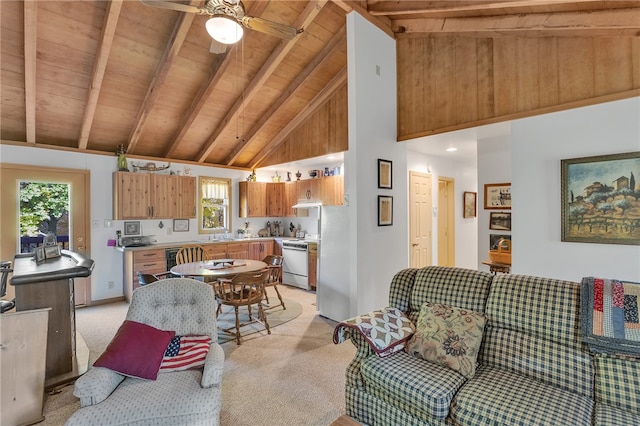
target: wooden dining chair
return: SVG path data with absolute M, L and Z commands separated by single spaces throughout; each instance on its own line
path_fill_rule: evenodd
M 188 246 L 185 246 L 179 249 L 179 250 L 176 254 L 176 263 L 179 264 L 210 260 L 208 254 L 208 253 L 204 247 L 200 245 L 192 245 Z
M 220 329 L 226 333 L 235 334 L 238 346 L 241 344 L 241 327 L 253 323 L 261 323 L 266 329 L 268 334 L 272 334 L 261 302 L 264 297 L 265 282 L 268 280 L 269 270 L 266 268 L 260 271 L 238 274 L 232 278 L 221 278 L 212 283 L 216 297 L 218 301 L 218 309 L 216 313 L 216 317 L 219 315 L 222 305 L 231 306 L 234 308 L 235 316 L 235 327 Z M 248 310 L 249 320 L 245 322 L 241 323 L 239 317 L 239 307 L 246 306 Z M 253 318 L 251 310 L 252 305 L 257 305 L 258 309 L 258 318 Z
M 265 309 L 271 309 L 281 305 L 283 310 L 287 310 L 277 286 L 282 282 L 282 272 L 283 256 L 277 255 L 268 255 L 261 260 L 268 265 L 269 274 L 268 279 L 265 284 L 265 300 L 268 307 Z M 267 290 L 268 287 L 273 287 L 281 304 L 274 305 L 270 305 Z
M 160 280 L 173 277 L 170 271 L 154 274 L 147 274 L 137 271 L 138 282 L 140 286 L 142 286 L 156 282 Z

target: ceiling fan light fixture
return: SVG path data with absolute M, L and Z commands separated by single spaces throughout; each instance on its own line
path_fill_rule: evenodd
M 216 15 L 207 20 L 206 25 L 206 30 L 213 39 L 224 44 L 236 44 L 243 36 L 243 29 L 241 25 L 233 19 L 222 15 Z

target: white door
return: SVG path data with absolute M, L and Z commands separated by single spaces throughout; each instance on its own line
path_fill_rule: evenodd
M 409 229 L 410 235 L 409 241 L 410 247 L 410 267 L 417 268 L 432 265 L 432 180 L 431 175 L 415 172 L 410 172 L 409 181 L 410 225 Z

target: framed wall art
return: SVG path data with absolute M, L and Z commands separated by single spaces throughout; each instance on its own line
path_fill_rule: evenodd
M 392 189 L 392 161 L 380 159 L 378 159 L 378 188 L 385 189 Z
M 490 250 L 494 250 L 498 248 L 498 243 L 501 239 L 505 239 L 511 241 L 511 235 L 507 234 L 491 234 L 489 235 L 490 245 Z
M 35 252 L 34 255 L 36 263 L 39 263 L 45 260 L 46 259 L 44 246 L 39 246 L 35 248 Z
M 393 224 L 393 196 L 386 196 L 378 195 L 378 226 L 389 226 Z
M 56 258 L 61 256 L 61 252 L 60 247 L 59 245 L 53 245 L 51 246 L 44 246 L 44 252 L 46 259 Z
M 640 183 L 636 180 L 640 173 L 640 151 L 635 152 L 561 160 L 561 240 L 569 242 L 640 245 Z
M 138 221 L 125 221 L 124 224 L 124 235 L 136 235 L 140 234 L 140 222 Z
M 484 184 L 484 209 L 511 209 L 511 183 L 498 183 L 496 184 Z
M 489 229 L 494 230 L 511 231 L 511 212 L 491 212 L 490 215 L 489 225 Z
M 189 219 L 174 219 L 173 222 L 173 231 L 176 232 L 185 232 L 189 231 Z
M 477 192 L 471 192 L 465 191 L 463 195 L 463 218 L 472 218 L 477 216 L 476 202 L 477 198 Z

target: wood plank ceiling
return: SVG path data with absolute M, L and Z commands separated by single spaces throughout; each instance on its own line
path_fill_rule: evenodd
M 129 156 L 189 162 L 227 167 L 258 168 L 295 128 L 289 124 L 300 122 L 328 96 L 326 92 L 341 89 L 346 71 L 346 14 L 355 10 L 392 36 L 417 38 L 463 34 L 470 36 L 511 34 L 527 36 L 576 35 L 587 33 L 639 35 L 640 1 L 548 0 L 435 1 L 343 0 L 280 1 L 244 0 L 246 13 L 305 30 L 289 41 L 247 29 L 242 40 L 218 53 L 211 53 L 212 42 L 205 29 L 206 16 L 150 7 L 136 0 L 88 1 L 4 1 L 0 2 L 1 34 L 1 92 L 0 139 L 5 143 L 50 147 L 98 153 L 115 153 L 118 145 L 124 145 Z M 202 7 L 204 1 L 183 2 Z

